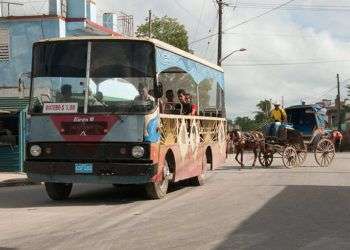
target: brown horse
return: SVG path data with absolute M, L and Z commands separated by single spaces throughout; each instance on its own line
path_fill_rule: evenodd
M 244 167 L 243 158 L 244 150 L 246 150 L 253 151 L 254 155 L 254 160 L 252 166 L 253 167 L 255 166 L 257 158 L 258 158 L 258 150 L 261 150 L 262 144 L 263 139 L 264 141 L 264 135 L 260 132 L 255 131 L 249 132 L 243 132 L 236 130 L 230 133 L 231 144 L 232 143 L 235 147 L 236 154 L 235 156 L 235 160 L 239 163 L 241 167 Z M 238 157 L 239 156 L 239 154 L 241 156 L 239 161 Z

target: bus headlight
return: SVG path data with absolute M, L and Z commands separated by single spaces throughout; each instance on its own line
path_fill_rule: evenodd
M 35 157 L 37 157 L 41 155 L 42 151 L 41 147 L 37 145 L 32 145 L 34 146 L 31 146 L 30 150 L 30 154 Z
M 144 152 L 145 152 L 144 148 L 141 146 L 134 146 L 132 149 L 132 156 L 136 158 L 140 158 L 144 156 Z

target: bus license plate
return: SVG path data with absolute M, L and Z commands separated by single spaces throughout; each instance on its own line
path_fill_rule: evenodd
M 92 174 L 93 172 L 93 164 L 91 163 L 76 163 L 75 166 L 75 173 L 78 174 Z

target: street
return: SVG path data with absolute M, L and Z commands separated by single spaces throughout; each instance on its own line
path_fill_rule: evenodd
M 100 185 L 75 185 L 71 199 L 63 202 L 53 202 L 47 197 L 42 186 L 29 186 L 0 188 L 0 249 L 44 249 L 48 248 L 61 249 L 350 249 L 350 153 L 340 153 L 330 168 L 317 168 L 312 155 L 308 156 L 307 166 L 294 169 L 284 169 L 277 159 L 270 170 L 261 168 L 239 170 L 231 159 L 221 168 L 209 173 L 206 184 L 201 187 L 192 187 L 186 184 L 176 185 L 164 200 L 146 200 L 140 190 L 127 188 L 116 189 L 112 186 Z

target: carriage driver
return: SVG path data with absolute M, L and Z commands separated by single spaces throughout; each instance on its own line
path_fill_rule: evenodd
M 274 121 L 275 122 L 279 122 L 284 123 L 282 122 L 287 122 L 287 115 L 284 109 L 280 107 L 280 103 L 276 102 L 272 105 L 274 105 L 274 109 L 271 112 L 271 117 Z
M 287 115 L 284 109 L 280 107 L 280 103 L 276 101 L 274 104 L 273 102 L 274 108 L 271 112 L 271 118 L 272 118 L 274 122 L 270 124 L 269 132 L 269 136 L 278 137 L 278 132 L 281 127 L 283 127 L 285 126 L 281 123 L 287 122 Z

